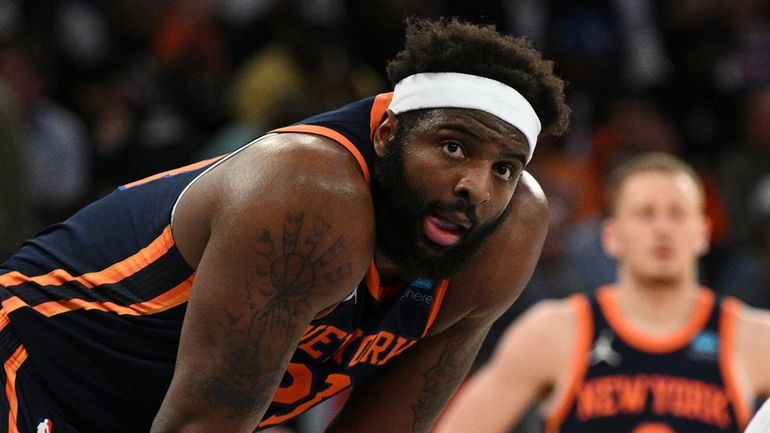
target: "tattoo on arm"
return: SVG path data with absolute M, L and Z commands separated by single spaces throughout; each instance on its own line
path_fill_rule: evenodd
M 352 262 L 341 263 L 346 249 L 341 235 L 325 249 L 320 248 L 332 225 L 317 217 L 301 242 L 305 213 L 287 215 L 281 238 L 284 245 L 275 245 L 269 230 L 263 228 L 257 242 L 257 274 L 270 278 L 271 286 L 256 288 L 247 284 L 243 289 L 243 299 L 232 299 L 237 308 L 225 309 L 217 327 L 205 335 L 208 345 L 223 347 L 221 351 L 209 355 L 209 369 L 199 372 L 194 387 L 186 393 L 216 406 L 230 409 L 229 417 L 252 415 L 268 405 L 275 391 L 276 381 L 284 371 L 285 355 L 293 337 L 306 327 L 308 302 L 322 294 L 320 289 L 350 277 Z
M 417 404 L 412 406 L 413 417 L 412 432 L 427 432 L 445 404 L 466 374 L 474 354 L 473 349 L 462 343 L 450 340 L 444 347 L 439 359 L 438 363 L 425 372 L 423 389 Z

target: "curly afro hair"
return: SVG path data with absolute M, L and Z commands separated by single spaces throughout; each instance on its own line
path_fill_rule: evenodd
M 406 35 L 405 48 L 386 64 L 388 77 L 394 85 L 407 76 L 425 72 L 456 72 L 481 76 L 499 81 L 515 89 L 529 101 L 540 119 L 544 134 L 561 135 L 568 127 L 570 110 L 564 100 L 564 81 L 554 74 L 554 62 L 547 60 L 524 39 L 500 34 L 492 25 L 479 25 L 462 22 L 456 18 L 431 20 L 412 17 L 406 20 Z

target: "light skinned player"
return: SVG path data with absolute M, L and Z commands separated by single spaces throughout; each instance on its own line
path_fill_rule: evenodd
M 709 247 L 709 222 L 704 214 L 704 195 L 699 179 L 686 163 L 668 154 L 653 153 L 639 156 L 622 165 L 609 183 L 607 194 L 610 213 L 603 226 L 603 247 L 617 262 L 617 280 L 610 286 L 600 288 L 592 299 L 580 294 L 567 299 L 543 302 L 531 308 L 506 331 L 489 363 L 480 369 L 464 386 L 442 416 L 435 433 L 508 432 L 532 405 L 537 405 L 547 432 L 631 432 L 636 433 L 743 432 L 752 414 L 751 402 L 770 393 L 770 313 L 746 306 L 735 299 L 719 297 L 698 283 L 698 260 Z

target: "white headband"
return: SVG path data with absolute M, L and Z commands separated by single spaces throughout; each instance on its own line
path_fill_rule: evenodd
M 494 115 L 519 129 L 527 139 L 529 147 L 527 162 L 531 160 L 541 128 L 541 123 L 534 110 L 527 100 L 515 89 L 498 81 L 479 76 L 452 72 L 441 72 L 439 73 L 420 73 L 408 76 L 395 85 L 392 100 L 389 107 L 396 114 L 411 110 L 431 108 L 465 108 L 481 110 Z

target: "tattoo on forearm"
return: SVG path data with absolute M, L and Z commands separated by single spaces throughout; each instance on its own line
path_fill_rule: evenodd
M 305 312 L 311 299 L 321 295 L 318 290 L 350 277 L 352 262 L 340 263 L 346 250 L 343 238 L 338 236 L 326 249 L 320 248 L 329 234 L 332 225 L 317 217 L 303 237 L 304 212 L 287 216 L 281 237 L 282 245 L 276 245 L 269 230 L 262 230 L 257 243 L 258 259 L 256 265 L 257 273 L 270 279 L 272 285 L 255 288 L 250 285 L 244 286 L 242 299 L 233 299 L 234 307 L 224 311 L 218 327 L 204 336 L 212 346 L 227 348 L 209 356 L 209 369 L 200 372 L 194 388 L 187 391 L 189 395 L 203 399 L 213 405 L 230 409 L 229 416 L 234 417 L 254 414 L 268 405 L 273 395 L 276 380 L 280 379 L 286 361 L 285 357 L 293 340 L 306 326 Z
M 469 349 L 463 342 L 449 341 L 444 347 L 437 364 L 432 367 L 423 375 L 424 381 L 422 392 L 417 404 L 412 406 L 413 417 L 412 432 L 427 432 L 438 415 L 467 372 L 473 356 L 473 349 Z

